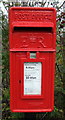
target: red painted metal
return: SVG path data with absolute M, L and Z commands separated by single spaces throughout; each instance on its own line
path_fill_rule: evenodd
M 55 65 L 55 61 L 56 43 L 56 10 L 53 8 L 43 8 L 23 7 L 11 7 L 9 13 L 9 18 L 10 30 L 9 34 L 10 50 L 10 108 L 12 112 L 50 112 L 53 110 L 54 106 L 54 79 Z M 25 95 L 24 92 L 24 63 L 26 62 L 40 62 L 42 63 L 41 78 L 41 95 Z M 36 58 L 30 58 L 30 54 L 31 52 L 35 52 L 36 54 Z

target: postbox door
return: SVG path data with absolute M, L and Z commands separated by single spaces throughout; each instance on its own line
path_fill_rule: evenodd
M 54 81 L 53 83 L 54 75 L 53 73 L 54 69 L 54 61 L 53 63 L 55 55 L 55 53 L 53 56 L 53 53 L 47 53 L 41 52 L 37 53 L 38 57 L 39 58 L 36 58 L 32 59 L 27 57 L 29 57 L 28 54 L 30 55 L 30 51 L 29 53 L 25 52 L 15 52 L 17 53 L 12 53 L 11 56 L 11 66 L 13 67 L 13 71 L 11 71 L 12 78 L 10 79 L 12 80 L 11 83 L 11 90 L 12 88 L 11 95 L 12 95 L 11 98 L 11 109 L 13 109 L 13 111 L 18 111 L 20 105 L 20 110 L 21 112 L 30 111 L 34 111 L 36 110 L 40 112 L 41 111 L 39 110 L 44 111 L 43 109 L 50 111 L 52 108 L 53 110 L 53 100 L 54 102 L 53 95 L 53 91 Z M 34 74 L 30 72 L 32 71 L 27 71 L 26 72 L 26 68 L 24 67 L 29 67 L 29 63 L 31 68 L 31 66 L 33 67 L 34 65 L 33 64 L 38 64 L 39 66 L 36 66 L 36 70 L 37 68 L 38 67 L 39 67 L 38 71 L 39 73 L 36 73 L 35 76 L 32 76 Z M 39 81 L 33 81 L 33 79 L 29 79 L 28 77 L 28 80 L 25 79 L 26 75 L 27 74 L 29 78 L 29 74 L 31 76 L 33 77 L 37 77 L 37 75 L 37 74 L 41 74 L 42 75 L 38 75 L 40 77 Z M 29 81 L 29 85 L 28 87 L 28 83 Z M 34 84 L 35 86 L 33 89 Z M 29 68 L 28 68 L 29 70 L 31 69 Z M 37 82 L 37 87 L 36 85 Z M 39 87 L 38 85 L 39 82 Z M 16 59 L 16 63 L 15 61 Z M 25 73 L 27 72 L 29 73 Z M 17 105 L 17 109 L 16 107 Z M 31 64 L 32 62 L 32 65 Z

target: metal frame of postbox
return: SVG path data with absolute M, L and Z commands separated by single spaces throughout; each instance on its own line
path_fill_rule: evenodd
M 13 113 L 14 112 L 49 112 L 53 110 L 54 108 L 54 81 L 55 63 L 56 44 L 56 10 L 53 8 L 48 8 L 26 7 L 11 7 L 9 13 L 9 22 L 10 30 L 9 34 L 10 50 L 10 107 Z M 42 83 L 41 88 L 41 95 L 24 95 L 24 63 L 26 62 L 41 62 L 42 64 L 42 69 L 41 78 L 42 76 L 41 83 Z M 42 35 L 43 35 L 43 31 L 44 29 L 44 41 L 47 46 L 45 46 L 43 42 L 39 41 L 39 43 L 34 43 L 32 44 L 28 42 L 27 44 L 30 44 L 29 47 L 26 45 L 26 43 L 25 39 L 29 40 L 28 39 L 27 37 L 25 38 L 25 36 L 31 36 L 33 33 L 34 31 L 35 36 L 38 37 Z M 35 52 L 36 54 L 36 58 L 30 58 L 30 54 L 31 52 Z M 20 40 L 21 31 L 22 29 L 22 35 L 23 37 L 21 39 L 24 39 L 22 44 L 22 42 L 19 43 Z M 32 31 L 32 34 L 31 33 L 29 34 L 30 29 L 34 29 L 30 31 Z M 47 36 L 48 42 L 45 41 L 45 40 Z M 40 47 L 40 43 L 43 46 L 41 47 Z M 51 41 L 49 37 L 49 35 L 51 37 Z M 23 35 L 25 31 L 25 35 L 23 36 Z M 40 17 L 37 16 L 40 14 Z M 38 30 L 38 34 L 37 32 L 36 30 Z M 47 29 L 47 33 L 45 33 L 46 31 Z M 42 36 L 41 38 L 38 39 L 42 39 Z M 39 47 L 36 46 L 38 46 L 39 44 Z M 27 32 L 28 30 L 28 34 Z M 42 32 L 40 32 L 41 30 Z M 48 36 L 47 34 L 48 32 Z

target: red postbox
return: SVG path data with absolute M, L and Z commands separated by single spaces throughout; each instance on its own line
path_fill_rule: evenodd
M 49 112 L 53 110 L 54 104 L 54 80 L 55 62 L 56 43 L 56 10 L 53 8 L 44 8 L 22 7 L 13 7 L 11 8 L 10 9 L 9 17 L 10 21 L 10 56 L 10 107 L 13 112 Z

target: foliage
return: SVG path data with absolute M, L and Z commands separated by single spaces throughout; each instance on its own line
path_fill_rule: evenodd
M 64 77 L 63 77 L 65 73 L 65 69 L 64 65 L 65 67 L 64 57 L 65 55 L 64 54 L 65 44 L 64 39 L 65 39 L 63 35 L 64 31 L 64 27 L 65 23 L 64 18 L 65 13 L 64 13 L 62 8 L 64 3 L 60 6 L 58 6 L 58 1 L 53 0 L 52 3 L 50 0 L 48 3 L 44 2 L 44 4 L 42 3 L 39 5 L 43 7 L 46 5 L 48 7 L 50 5 L 51 5 L 56 8 L 57 12 L 57 38 L 56 47 L 57 45 L 56 52 L 56 70 L 55 77 L 56 75 L 55 82 L 55 104 L 54 111 L 50 113 L 46 113 L 48 114 L 45 116 L 44 115 L 46 114 L 44 113 L 37 113 L 36 115 L 37 120 L 42 118 L 43 119 L 42 115 L 43 116 L 44 116 L 45 120 L 53 120 L 51 119 L 56 120 L 56 119 L 59 120 L 64 120 L 65 118 L 65 114 L 64 105 L 65 105 L 63 100 L 65 99 L 64 96 L 65 98 L 65 88 Z M 16 118 L 17 120 L 21 118 L 24 118 L 24 114 L 22 113 L 11 113 L 9 105 L 10 100 L 9 91 L 9 86 L 10 88 L 9 83 L 9 43 L 8 30 L 9 32 L 8 27 L 9 29 L 8 22 L 8 16 L 3 13 L 2 14 L 2 67 L 3 65 L 2 72 L 2 79 L 3 89 L 2 94 L 3 92 L 2 108 L 3 116 L 3 120 L 12 119 Z M 11 2 L 12 3 L 8 2 L 3 2 L 3 4 L 4 6 L 8 13 L 8 11 L 9 7 L 16 6 L 24 6 L 26 5 L 27 7 L 27 4 L 23 3 L 23 4 L 20 2 L 17 3 Z M 31 4 L 28 5 L 31 6 Z M 37 5 L 32 5 L 35 6 Z

